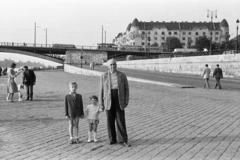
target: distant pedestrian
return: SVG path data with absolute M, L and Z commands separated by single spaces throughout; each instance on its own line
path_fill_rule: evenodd
M 103 111 L 103 108 L 98 105 L 98 97 L 94 95 L 90 97 L 91 103 L 91 104 L 86 107 L 85 111 L 85 115 L 87 116 L 89 128 L 88 135 L 88 143 L 91 142 L 91 135 L 93 132 L 93 138 L 94 142 L 95 142 L 99 141 L 97 139 L 97 129 L 99 122 L 99 121 L 98 117 L 99 113 Z
M 0 65 L 0 78 L 2 74 L 2 67 Z
M 91 62 L 90 63 L 90 69 L 94 70 L 95 65 L 93 61 Z
M 78 87 L 77 83 L 75 82 L 70 82 L 69 84 L 70 92 L 69 94 L 65 96 L 65 115 L 66 117 L 69 121 L 69 130 L 70 140 L 70 144 L 77 143 L 81 142 L 80 141 L 78 135 L 79 128 L 78 130 L 79 122 L 79 118 L 84 118 L 83 103 L 81 94 L 78 94 L 76 91 Z M 74 138 L 73 136 L 73 129 L 75 128 L 76 134 Z
M 26 88 L 27 97 L 26 100 L 33 100 L 33 87 L 36 83 L 36 78 L 35 74 L 33 70 L 28 69 L 28 66 L 24 66 L 23 69 L 24 71 L 23 76 L 23 80 L 22 84 L 24 84 Z
M 203 86 L 204 90 L 207 86 L 208 89 L 210 89 L 209 80 L 210 75 L 211 71 L 209 67 L 208 69 L 208 63 L 207 65 L 206 63 L 205 68 L 203 72 L 201 77 L 203 77 L 205 81 L 204 88 Z
M 14 93 L 17 93 L 18 92 L 17 83 L 16 85 L 16 80 L 15 80 L 17 76 L 21 73 L 21 71 L 19 72 L 15 72 L 14 69 L 16 68 L 16 64 L 14 63 L 13 62 L 10 66 L 10 67 L 7 71 L 8 76 L 7 87 L 7 92 L 8 94 L 6 98 L 6 101 L 12 102 L 13 100 Z
M 220 83 L 220 79 L 224 77 L 223 76 L 222 70 L 223 69 L 219 68 L 219 64 L 215 65 L 218 67 L 216 68 L 215 69 L 213 73 L 213 77 L 215 77 L 216 81 L 215 89 L 216 89 L 218 85 L 219 89 L 222 89 L 222 87 Z

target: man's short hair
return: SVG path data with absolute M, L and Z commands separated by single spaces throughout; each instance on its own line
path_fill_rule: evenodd
M 70 81 L 69 86 L 74 86 L 72 85 L 77 86 L 77 83 L 75 82 L 71 82 Z
M 208 67 L 208 64 L 204 65 L 207 67 Z
M 219 64 L 215 65 L 219 67 Z
M 28 69 L 28 66 L 24 66 L 23 68 Z
M 109 59 L 108 61 L 108 65 L 110 65 L 110 63 L 115 63 L 116 65 L 116 60 L 114 59 Z

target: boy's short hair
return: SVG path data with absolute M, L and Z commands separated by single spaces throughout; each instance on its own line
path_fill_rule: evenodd
M 98 101 L 98 97 L 95 95 L 91 95 L 93 96 L 89 97 L 91 100 L 94 99 Z
M 77 83 L 75 82 L 71 82 L 70 81 L 69 86 L 73 86 L 73 85 L 77 86 Z

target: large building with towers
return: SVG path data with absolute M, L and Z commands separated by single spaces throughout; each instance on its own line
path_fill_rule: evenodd
M 164 46 L 168 37 L 176 37 L 179 39 L 183 46 L 194 46 L 197 39 L 201 36 L 205 36 L 210 39 L 212 36 L 212 42 L 221 43 L 227 41 L 229 38 L 229 29 L 228 22 L 224 19 L 220 22 L 179 22 L 173 21 L 169 22 L 161 21 L 163 22 L 156 21 L 158 22 L 145 22 L 139 21 L 135 18 L 132 23 L 128 25 L 124 33 L 119 33 L 115 39 L 115 44 L 120 45 L 124 45 L 147 46 L 151 46 L 153 45 Z

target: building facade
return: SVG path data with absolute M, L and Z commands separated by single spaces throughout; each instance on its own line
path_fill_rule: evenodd
M 197 39 L 202 36 L 206 36 L 208 39 L 212 38 L 212 42 L 220 43 L 220 44 L 228 40 L 230 36 L 229 35 L 229 27 L 227 22 L 224 18 L 221 22 L 178 22 L 164 22 L 166 21 L 160 22 L 145 22 L 139 21 L 135 18 L 132 23 L 128 24 L 126 31 L 123 33 L 119 33 L 115 39 L 115 45 L 124 45 L 147 46 L 165 46 L 167 37 L 177 37 L 180 41 L 182 45 L 187 47 L 195 45 Z

